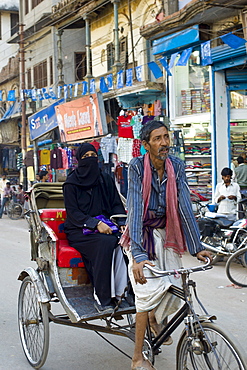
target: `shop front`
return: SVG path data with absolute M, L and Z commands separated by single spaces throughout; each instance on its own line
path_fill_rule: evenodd
M 212 160 L 213 154 L 212 136 L 213 131 L 211 121 L 211 67 L 203 63 L 201 52 L 201 45 L 205 40 L 202 35 L 200 27 L 196 25 L 192 28 L 190 28 L 153 41 L 153 54 L 156 60 L 161 57 L 165 57 L 167 62 L 167 68 L 165 68 L 167 73 L 167 111 L 171 124 L 171 130 L 180 132 L 182 137 L 179 157 L 184 157 L 187 177 L 190 188 L 208 199 L 212 198 L 212 174 L 215 170 L 215 166 Z
M 220 179 L 220 172 L 223 167 L 230 167 L 232 161 L 236 159 L 239 155 L 246 154 L 247 149 L 246 145 L 247 135 L 247 69 L 246 65 L 247 59 L 245 44 L 237 49 L 233 49 L 227 46 L 223 46 L 212 49 L 213 67 L 213 73 L 214 89 L 213 87 L 215 112 L 214 119 L 215 122 L 216 152 L 218 182 Z

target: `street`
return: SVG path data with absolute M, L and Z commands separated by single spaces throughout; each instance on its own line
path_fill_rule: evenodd
M 1 279 L 0 340 L 0 370 L 24 370 L 31 369 L 24 355 L 19 338 L 17 323 L 17 311 L 18 293 L 21 282 L 16 279 L 23 268 L 30 266 L 36 267 L 35 263 L 30 261 L 30 251 L 28 225 L 24 219 L 16 221 L 8 219 L 4 214 L 0 222 L 1 232 L 0 237 Z M 47 360 L 42 369 L 47 370 L 90 370 L 117 369 L 121 370 L 130 369 L 130 359 L 119 352 L 103 340 L 94 332 L 52 324 L 50 326 L 50 345 Z M 216 323 L 226 330 L 241 343 L 243 350 L 247 351 L 246 311 L 247 305 L 247 289 L 234 289 L 230 284 L 225 274 L 225 263 L 221 262 L 211 270 L 194 274 L 190 277 L 197 282 L 198 294 L 209 313 L 216 315 L 218 319 Z M 172 335 L 174 342 L 170 347 L 163 346 L 162 352 L 156 359 L 155 365 L 157 370 L 162 369 L 175 370 L 175 348 L 182 326 Z M 131 357 L 133 350 L 133 343 L 127 339 L 108 335 L 104 335 L 117 346 Z M 196 259 L 186 255 L 183 260 L 185 266 L 198 264 Z

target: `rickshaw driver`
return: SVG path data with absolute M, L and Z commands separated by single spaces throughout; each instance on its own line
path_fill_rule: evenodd
M 83 143 L 78 149 L 76 155 L 78 162 L 78 166 L 67 178 L 63 186 L 64 200 L 67 213 L 67 218 L 65 222 L 65 230 L 70 245 L 76 249 L 81 253 L 87 270 L 95 290 L 95 307 L 99 313 L 111 313 L 114 306 L 114 297 L 119 298 L 123 292 L 127 284 L 127 268 L 119 242 L 120 232 L 112 233 L 112 229 L 105 223 L 94 217 L 102 215 L 109 219 L 113 215 L 126 213 L 115 185 L 114 181 L 109 174 L 101 173 L 98 164 L 98 159 L 97 152 L 94 146 L 88 143 Z M 118 224 L 121 232 L 124 230 L 125 218 L 118 218 Z M 91 229 L 92 233 L 87 235 L 83 235 L 83 228 Z M 123 301 L 122 306 L 129 307 L 127 301 Z M 112 273 L 112 261 L 114 257 L 114 273 Z
M 189 190 L 183 163 L 179 158 L 169 155 L 170 139 L 167 127 L 161 121 L 150 121 L 140 130 L 140 137 L 147 152 L 145 156 L 134 158 L 129 163 L 127 206 L 128 214 L 126 229 L 119 243 L 126 249 L 129 260 L 129 275 L 135 295 L 136 311 L 136 321 L 135 348 L 131 366 L 131 370 L 149 370 L 154 368 L 150 362 L 143 357 L 142 351 L 147 322 L 149 316 L 152 331 L 158 334 L 164 325 L 168 316 L 177 310 L 179 306 L 179 299 L 167 292 L 170 285 L 180 285 L 181 278 L 165 277 L 154 279 L 146 279 L 147 276 L 153 277 L 148 269 L 144 267 L 145 264 L 154 265 L 162 270 L 177 269 L 181 266 L 181 257 L 187 246 L 191 254 L 205 262 L 207 257 L 211 257 L 210 253 L 204 249 L 200 242 L 200 233 L 192 209 Z M 163 344 L 172 344 L 171 337 Z

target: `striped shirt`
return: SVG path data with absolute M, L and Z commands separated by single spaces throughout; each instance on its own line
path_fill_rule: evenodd
M 144 168 L 144 157 L 136 157 L 138 158 L 133 158 L 129 164 L 128 177 L 128 190 L 127 201 L 128 217 L 127 222 L 129 226 L 129 230 L 131 242 L 131 248 L 132 254 L 136 261 L 138 263 L 144 260 L 148 259 L 147 253 L 142 246 L 143 238 L 142 234 L 143 216 L 143 212 L 142 183 Z M 201 245 L 199 229 L 194 216 L 191 203 L 189 189 L 184 168 L 184 164 L 178 157 L 168 155 L 174 167 L 178 193 L 178 203 L 182 227 L 189 252 L 194 255 L 205 248 Z M 153 211 L 157 217 L 163 217 L 166 213 L 166 183 L 167 179 L 166 172 L 164 173 L 162 181 L 160 181 L 157 171 L 151 163 L 152 174 L 151 191 L 148 210 Z

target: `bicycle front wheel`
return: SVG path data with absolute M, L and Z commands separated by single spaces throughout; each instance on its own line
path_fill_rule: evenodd
M 38 299 L 34 283 L 28 275 L 23 281 L 20 290 L 18 302 L 18 315 L 19 329 L 22 346 L 27 359 L 31 366 L 37 369 L 43 366 L 47 357 L 49 345 L 49 328 L 48 309 L 47 304 L 38 302 Z
M 8 208 L 7 213 L 9 218 L 13 220 L 17 220 L 21 218 L 23 214 L 23 207 L 18 203 L 12 203 Z
M 218 326 L 213 323 L 205 322 L 200 325 L 197 324 L 194 328 L 195 333 L 188 336 L 185 331 L 183 333 L 178 344 L 177 351 L 177 370 L 247 370 L 246 366 L 247 362 L 244 356 L 234 342 Z
M 233 283 L 239 286 L 243 287 L 247 287 L 247 247 L 246 247 L 239 250 L 232 255 L 228 260 L 226 266 L 226 273 L 229 280 Z

